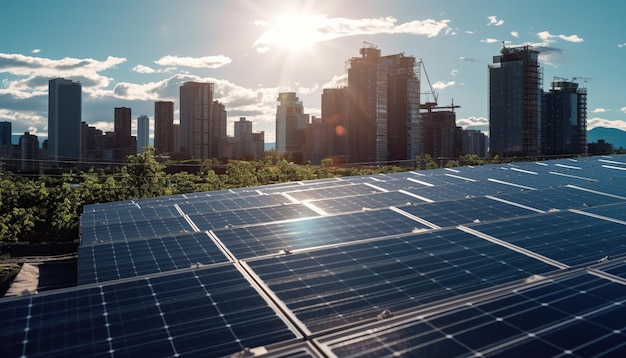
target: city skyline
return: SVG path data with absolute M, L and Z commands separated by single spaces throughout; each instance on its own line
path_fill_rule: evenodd
M 11 2 L 0 5 L 0 12 L 13 14 L 0 25 L 0 30 L 7 34 L 0 49 L 0 121 L 12 121 L 14 135 L 26 132 L 47 138 L 47 82 L 60 76 L 81 83 L 83 88 L 82 120 L 104 131 L 113 130 L 113 107 L 130 107 L 133 112 L 133 135 L 138 115 L 149 115 L 154 130 L 154 101 L 174 101 L 174 121 L 180 118 L 178 89 L 185 81 L 215 82 L 214 98 L 224 104 L 228 113 L 227 129 L 231 136 L 236 121 L 242 116 L 253 122 L 255 131 L 264 131 L 267 142 L 275 142 L 276 99 L 279 92 L 295 92 L 310 116 L 321 116 L 321 90 L 345 85 L 346 62 L 357 55 L 364 42 L 373 43 L 384 54 L 403 53 L 423 60 L 430 80 L 438 94 L 440 104 L 458 103 L 457 123 L 464 128 L 488 130 L 488 66 L 504 44 L 508 46 L 530 44 L 540 52 L 544 90 L 548 89 L 553 77 L 576 78 L 589 90 L 588 130 L 599 126 L 626 129 L 626 101 L 620 92 L 621 80 L 616 74 L 626 53 L 626 40 L 619 17 L 624 4 L 612 3 L 594 8 L 581 1 L 568 2 L 565 8 L 560 3 L 531 1 L 520 4 L 391 1 L 383 3 L 371 1 L 346 1 L 321 4 L 311 1 L 211 1 L 184 1 L 176 4 L 164 1 L 114 1 L 105 3 L 60 1 L 52 3 Z M 428 92 L 427 83 L 423 80 L 421 92 Z

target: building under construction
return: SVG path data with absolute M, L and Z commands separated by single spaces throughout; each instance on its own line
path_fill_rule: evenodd
M 539 51 L 533 50 L 529 44 L 519 47 L 502 47 L 501 55 L 493 57 L 493 64 L 489 65 L 489 104 L 490 154 L 504 156 L 535 156 L 540 154 L 542 148 L 541 117 L 542 81 L 542 70 L 538 63 Z

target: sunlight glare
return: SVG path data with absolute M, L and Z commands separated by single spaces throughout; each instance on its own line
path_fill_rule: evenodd
M 305 14 L 293 13 L 286 13 L 277 17 L 269 30 L 263 36 L 261 40 L 266 44 L 273 45 L 292 51 L 299 51 L 307 48 L 315 43 L 323 40 L 323 36 L 319 29 L 319 22 L 322 18 Z

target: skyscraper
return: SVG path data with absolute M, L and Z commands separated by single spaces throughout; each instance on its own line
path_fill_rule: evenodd
M 414 57 L 401 54 L 381 56 L 381 51 L 373 45 L 367 43 L 360 50 L 361 57 L 355 57 L 349 60 L 347 97 L 348 103 L 347 130 L 348 145 L 347 158 L 348 162 L 368 162 L 413 159 L 419 152 L 419 114 L 420 86 L 419 79 L 414 70 L 416 62 Z
M 115 144 L 115 159 L 120 160 L 124 160 L 128 155 L 136 154 L 136 144 L 133 137 L 131 135 L 131 131 L 132 119 L 131 108 L 123 107 L 118 107 L 114 109 L 114 122 Z
M 149 145 L 149 117 L 146 115 L 140 115 L 137 120 L 137 153 L 143 153 Z
M 48 154 L 52 164 L 58 165 L 60 161 L 68 160 L 73 161 L 81 160 L 81 135 L 82 87 L 80 82 L 74 82 L 70 80 L 61 78 L 49 80 L 48 123 Z
M 291 155 L 294 161 L 301 161 L 304 149 L 305 135 L 306 129 L 309 122 L 309 115 L 304 113 L 303 103 L 297 97 L 295 92 L 285 92 L 279 93 L 276 117 L 276 150 L 279 155 Z
M 587 154 L 587 89 L 583 87 L 579 87 L 578 83 L 562 80 L 556 80 L 552 82 L 550 91 L 543 94 L 542 113 L 543 153 L 549 155 L 572 154 Z
M 154 126 L 154 147 L 158 155 L 159 154 L 167 154 L 178 151 L 178 148 L 174 148 L 174 131 L 173 127 L 174 125 L 173 121 L 174 117 L 174 103 L 170 101 L 155 101 L 154 118 L 155 119 Z
M 332 158 L 335 163 L 344 162 L 348 147 L 347 130 L 347 87 L 340 87 L 342 88 L 323 89 L 323 93 L 321 97 L 321 120 L 324 133 L 322 137 L 314 139 L 322 142 L 322 159 L 328 158 Z
M 204 159 L 210 158 L 210 120 L 212 110 L 214 83 L 186 82 L 180 88 L 180 152 L 183 156 L 191 158 Z
M 6 121 L 2 121 L 4 122 L 0 122 L 0 157 L 9 157 L 11 152 L 12 142 L 12 122 Z
M 541 154 L 541 110 L 542 88 L 542 71 L 538 62 L 539 51 L 533 50 L 529 44 L 521 47 L 502 47 L 501 55 L 493 57 L 493 64 L 489 66 L 489 106 L 490 154 L 504 156 L 533 156 Z

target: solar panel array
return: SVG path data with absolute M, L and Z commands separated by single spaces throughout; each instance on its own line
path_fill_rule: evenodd
M 412 355 L 429 357 L 478 356 L 626 356 L 626 202 L 626 155 L 457 168 L 317 180 L 86 206 L 81 217 L 81 242 L 78 252 L 78 287 L 0 300 L 2 357 L 75 356 L 170 356 L 375 357 Z

